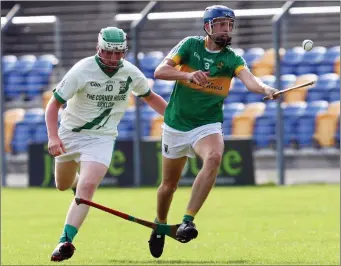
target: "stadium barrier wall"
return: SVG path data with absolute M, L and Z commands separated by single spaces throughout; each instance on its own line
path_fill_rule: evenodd
M 252 146 L 252 141 L 245 139 L 225 140 L 225 148 L 216 183 L 217 186 L 232 186 L 255 185 L 255 176 Z M 134 180 L 133 141 L 126 141 L 120 140 L 116 142 L 111 163 L 107 173 L 100 186 L 130 187 L 134 185 Z M 34 187 L 55 187 L 54 174 L 54 158 L 48 154 L 47 144 L 32 144 L 29 148 L 29 186 Z M 161 141 L 141 141 L 141 186 L 156 186 L 160 184 L 162 177 L 162 166 Z M 188 186 L 192 184 L 202 165 L 201 160 L 196 158 L 190 158 L 187 163 L 183 171 L 180 181 L 180 186 Z

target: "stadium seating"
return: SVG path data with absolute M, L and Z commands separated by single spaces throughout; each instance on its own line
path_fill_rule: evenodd
M 327 93 L 327 98 L 329 102 L 339 101 L 340 99 L 340 79 L 338 79 L 335 84 L 333 88 L 330 89 L 328 95 Z
M 313 102 L 308 102 L 307 106 L 303 114 L 299 117 L 296 125 L 293 129 L 292 139 L 291 137 L 292 142 L 296 144 L 296 147 L 309 147 L 313 145 L 313 136 L 315 129 L 315 121 L 316 117 L 319 113 L 327 110 L 328 106 L 328 101 L 315 101 Z
M 244 110 L 245 106 L 244 104 L 240 103 L 229 103 L 224 105 L 223 114 L 224 115 L 223 128 L 224 135 L 230 135 L 232 130 L 232 122 L 234 115 L 241 113 Z
M 334 72 L 338 74 L 340 77 L 340 57 L 338 57 L 334 64 Z
M 159 115 L 157 115 L 153 117 L 151 123 L 151 127 L 150 136 L 155 137 L 161 137 L 162 133 L 162 125 L 164 120 L 163 116 Z
M 327 50 L 325 47 L 314 47 L 311 51 L 304 53 L 304 54 L 301 61 L 297 66 L 295 70 L 295 74 L 298 75 L 310 74 L 311 73 L 317 74 L 317 67 L 323 60 L 325 54 Z
M 135 107 L 129 107 L 124 114 L 117 128 L 118 128 L 118 139 L 126 140 L 129 139 L 133 139 L 134 135 L 134 131 L 135 125 L 134 126 L 135 120 Z
M 255 118 L 263 114 L 264 111 L 266 106 L 265 104 L 260 102 L 255 102 L 257 103 L 251 103 L 245 106 L 245 109 L 240 113 L 236 115 L 236 113 L 234 116 L 232 122 L 232 136 L 252 137 L 253 133 Z
M 245 100 L 246 94 L 248 91 L 245 86 L 238 78 L 234 78 L 233 81 L 234 81 L 230 89 L 228 96 L 224 101 L 224 103 L 233 103 L 238 102 L 236 103 L 244 102 Z
M 317 81 L 315 85 L 311 87 L 307 88 L 307 92 L 306 99 L 307 102 L 323 100 L 328 100 L 330 92 L 331 89 L 336 88 L 339 77 L 337 74 L 333 73 L 329 73 L 327 74 L 323 74 L 319 76 Z
M 42 94 L 44 89 L 48 86 L 54 67 L 58 62 L 54 55 L 45 54 L 47 55 L 42 55 L 37 58 L 35 55 L 25 55 L 18 57 L 12 55 L 4 56 L 2 60 L 4 64 L 4 88 L 6 100 L 17 100 L 23 97 L 27 100 L 30 100 Z
M 283 89 L 309 81 L 316 80 L 316 85 L 293 91 L 284 95 L 282 104 L 285 129 L 285 145 L 290 146 L 293 142 L 300 148 L 313 146 L 315 142 L 324 147 L 328 147 L 338 143 L 339 131 L 336 122 L 339 117 L 340 87 L 340 47 L 316 47 L 307 53 L 300 47 L 280 51 L 281 57 L 281 88 Z M 51 75 L 58 60 L 54 55 L 26 55 L 22 56 L 6 55 L 2 57 L 4 90 L 6 100 L 17 100 L 24 99 L 28 101 L 34 100 L 36 96 L 42 96 L 41 108 L 24 110 L 20 109 L 7 110 L 7 118 L 16 114 L 9 124 L 7 119 L 5 132 L 6 152 L 26 152 L 28 143 L 34 142 L 47 142 L 47 135 L 43 112 L 52 94 L 52 90 L 45 90 L 51 88 Z M 252 137 L 257 148 L 263 148 L 270 147 L 275 141 L 276 109 L 277 102 L 262 102 L 263 95 L 250 92 L 238 78 L 232 78 L 228 97 L 224 101 L 224 116 L 223 129 L 225 135 L 242 136 Z M 242 55 L 253 73 L 269 86 L 276 87 L 274 49 L 265 50 L 259 47 L 244 50 L 239 48 L 232 49 L 238 54 Z M 162 52 L 155 52 L 139 53 L 138 57 L 141 69 L 148 78 L 149 87 L 168 101 L 173 90 L 175 81 L 155 80 L 153 74 L 155 69 L 165 56 Z M 143 136 L 160 137 L 163 118 L 142 101 L 140 101 L 141 129 Z M 118 127 L 119 131 L 119 139 L 130 139 L 134 138 L 135 122 L 135 107 L 136 97 L 132 95 L 129 97 L 128 110 Z M 132 53 L 128 53 L 127 60 L 133 62 Z
M 284 145 L 287 147 L 291 146 L 293 137 L 294 137 L 296 128 L 299 120 L 304 113 L 306 109 L 307 105 L 307 103 L 303 101 L 299 102 L 285 103 L 283 105 L 283 114 L 284 136 Z
M 35 142 L 34 135 L 38 124 L 41 125 L 45 123 L 45 119 L 44 110 L 41 108 L 34 108 L 26 110 L 23 120 L 22 120 L 16 124 L 12 141 L 13 152 L 18 153 L 27 152 L 29 142 Z
M 335 135 L 335 146 L 338 148 L 340 148 L 340 120 L 337 127 L 337 131 Z
M 270 143 L 275 133 L 276 115 L 277 102 L 268 102 L 262 115 L 258 116 L 255 120 L 253 135 L 253 138 L 255 145 L 256 148 L 266 148 L 270 146 Z
M 271 48 L 271 49 L 266 50 L 263 56 L 253 61 L 252 67 L 252 71 L 254 75 L 259 76 L 271 75 L 274 74 L 275 66 L 275 49 Z M 282 47 L 280 50 L 280 58 L 284 57 L 285 51 Z
M 42 105 L 43 109 L 46 109 L 46 107 L 53 94 L 52 90 L 48 90 L 48 91 L 43 92 L 42 97 Z
M 288 74 L 296 74 L 296 69 L 297 67 L 301 62 L 305 53 L 305 50 L 301 47 L 295 47 L 291 49 L 289 49 L 287 50 L 281 61 L 281 75 Z
M 256 93 L 249 91 L 247 91 L 246 94 L 244 101 L 246 103 L 261 102 L 264 95 Z M 272 87 L 275 87 L 275 81 L 276 79 L 274 75 L 265 75 L 267 76 L 262 76 L 261 79 L 264 83 Z
M 156 79 L 153 88 L 153 90 L 166 100 L 166 101 L 169 100 L 171 94 L 173 90 L 175 83 L 175 81 L 172 81 L 162 80 Z
M 4 132 L 5 136 L 4 137 L 5 147 L 5 151 L 8 152 L 12 152 L 11 142 L 13 138 L 15 126 L 18 123 L 24 119 L 25 111 L 24 109 L 20 108 L 13 108 L 15 109 L 10 109 L 4 112 L 4 127 L 5 125 Z
M 258 47 L 256 48 L 251 48 L 246 51 L 243 56 L 244 60 L 246 61 L 247 65 L 250 69 L 252 69 L 253 63 L 256 59 L 257 60 L 263 56 L 265 51 L 264 50 L 263 48 Z
M 240 48 L 233 48 L 233 51 L 238 55 L 243 56 L 245 52 L 244 49 Z
M 315 133 L 313 137 L 317 144 L 318 145 L 322 147 L 331 147 L 335 145 L 335 136 L 338 123 L 340 115 L 340 101 L 336 101 L 331 103 L 330 104 L 327 110 L 327 111 L 318 114 L 316 118 L 316 128 Z
M 298 89 L 294 90 L 293 90 L 284 94 L 283 99 L 284 97 L 284 102 L 289 103 L 300 102 L 305 100 L 307 92 L 307 87 L 306 87 Z M 306 82 L 313 81 L 318 79 L 318 76 L 314 74 L 303 74 L 305 75 L 298 76 L 294 85 L 299 85 Z
M 333 73 L 334 71 L 334 65 L 339 57 L 340 57 L 340 46 L 336 46 L 328 49 L 324 55 L 324 56 L 321 62 L 316 66 L 316 71 L 314 72 L 318 75 L 320 75 L 328 73 Z
M 144 54 L 143 55 L 140 60 L 140 68 L 147 78 L 154 78 L 154 72 L 157 66 L 161 63 L 164 58 L 165 54 L 164 56 L 163 52 L 157 51 L 153 51 L 155 52 L 151 52 Z

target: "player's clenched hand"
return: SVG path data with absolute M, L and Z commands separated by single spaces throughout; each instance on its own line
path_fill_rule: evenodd
M 264 91 L 266 95 L 270 100 L 274 100 L 280 97 L 280 95 L 274 96 L 274 93 L 278 92 L 278 90 L 274 88 L 267 86 L 264 89 Z
M 197 71 L 189 73 L 188 78 L 189 81 L 192 81 L 197 84 L 203 86 L 206 84 L 207 84 L 208 80 L 209 72 L 204 72 L 200 70 L 198 71 Z
M 49 137 L 48 145 L 48 149 L 49 153 L 53 156 L 57 156 L 61 155 L 61 154 L 66 152 L 62 142 L 58 136 L 51 136 L 53 137 Z

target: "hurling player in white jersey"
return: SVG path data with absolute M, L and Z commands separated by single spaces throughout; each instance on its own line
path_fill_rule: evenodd
M 98 36 L 97 54 L 93 56 L 82 59 L 71 68 L 56 88 L 46 110 L 46 121 L 48 132 L 48 149 L 50 154 L 55 157 L 55 179 L 56 187 L 62 191 L 73 188 L 77 196 L 91 201 L 95 191 L 106 173 L 112 157 L 115 140 L 118 134 L 117 129 L 118 124 L 128 106 L 128 99 L 131 92 L 136 96 L 141 98 L 157 112 L 163 116 L 167 102 L 149 89 L 147 79 L 139 69 L 124 59 L 127 48 L 126 33 L 117 27 L 108 27 L 101 30 Z M 72 242 L 87 214 L 89 209 L 88 205 L 77 205 L 73 199 L 67 215 L 63 231 L 58 244 L 51 256 L 51 261 L 62 261 L 69 258 L 73 255 L 75 248 Z M 58 112 L 61 106 L 67 102 L 67 107 L 62 113 L 61 124 L 58 130 Z M 78 175 L 77 171 L 80 165 L 80 171 Z

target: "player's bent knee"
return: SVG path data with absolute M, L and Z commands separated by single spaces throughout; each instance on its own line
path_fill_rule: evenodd
M 206 164 L 212 168 L 218 168 L 220 165 L 222 157 L 222 154 L 218 152 L 213 151 L 209 153 L 205 161 Z
M 55 180 L 56 184 L 56 188 L 61 191 L 63 191 L 67 190 L 71 187 L 72 183 L 70 184 L 68 181 L 67 183 L 58 181 L 58 179 Z
M 91 198 L 96 190 L 98 185 L 96 183 L 89 181 L 85 181 L 87 182 L 81 182 L 83 183 L 79 184 L 77 189 L 78 189 L 81 194 L 82 197 L 87 198 Z

